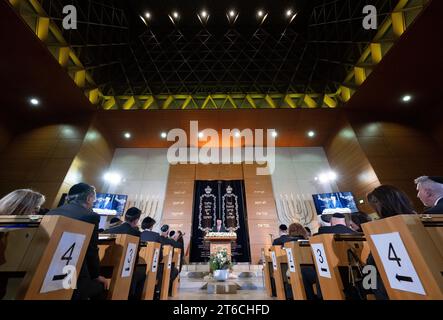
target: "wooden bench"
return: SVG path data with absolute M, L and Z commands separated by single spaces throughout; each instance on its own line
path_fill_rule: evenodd
M 264 279 L 264 283 L 266 291 L 269 297 L 271 297 L 275 296 L 274 289 L 273 291 L 272 284 L 272 269 L 273 271 L 272 265 L 272 261 L 270 252 L 269 248 L 268 248 L 264 250 L 263 273 Z
M 0 216 L 0 276 L 7 281 L 13 278 L 24 278 L 20 281 L 17 291 L 11 293 L 11 297 L 20 300 L 71 300 L 76 283 L 76 278 L 80 271 L 94 227 L 92 224 L 87 223 L 61 216 L 47 216 L 35 218 L 27 216 Z
M 434 215 L 427 218 L 416 215 L 400 215 L 368 223 L 362 225 L 378 270 L 385 286 L 389 299 L 412 300 L 434 299 L 443 300 L 443 215 Z
M 181 256 L 181 249 L 177 248 L 174 248 L 173 252 L 173 256 L 172 261 L 173 265 L 179 270 L 180 270 Z M 171 297 L 176 297 L 178 293 L 178 289 L 180 284 L 180 275 L 178 275 L 173 282 L 172 287 Z
M 154 296 L 158 270 L 161 246 L 160 243 L 151 242 L 141 243 L 141 246 L 139 254 L 138 265 L 146 265 L 146 277 L 143 290 L 142 296 L 142 300 L 153 300 Z
M 100 268 L 112 268 L 112 275 L 110 279 L 108 295 L 107 298 L 110 300 L 127 300 L 128 298 L 138 252 L 139 241 L 139 237 L 125 234 L 111 235 L 107 235 L 101 234 L 99 240 L 99 246 Z
M 348 279 L 342 279 L 340 268 L 348 268 L 350 263 L 348 256 L 348 250 L 352 250 L 361 261 L 365 263 L 369 254 L 369 247 L 363 235 L 344 235 L 323 234 L 312 237 L 310 240 L 311 249 L 314 260 L 322 294 L 324 300 L 345 300 L 344 285 L 344 281 L 348 282 Z
M 287 264 L 288 262 L 286 252 L 280 245 L 276 246 L 272 246 L 270 249 L 270 253 L 272 262 L 272 266 L 273 270 L 272 275 L 275 285 L 276 296 L 278 300 L 286 300 L 285 283 L 286 276 L 285 273 L 287 269 Z
M 302 267 L 306 266 L 310 266 L 314 267 L 314 262 L 312 258 L 312 254 L 310 246 L 309 241 L 296 241 L 285 243 L 285 247 L 287 255 L 288 265 L 289 270 L 290 274 L 290 282 L 293 294 L 293 300 L 307 300 L 306 293 L 302 276 Z
M 160 291 L 160 300 L 167 300 L 169 295 L 170 276 L 172 263 L 173 249 L 173 247 L 168 245 L 164 245 L 166 246 L 163 246 L 163 253 L 162 251 L 163 258 L 161 262 L 163 266 L 162 271 L 163 269 L 162 278 L 162 279 Z

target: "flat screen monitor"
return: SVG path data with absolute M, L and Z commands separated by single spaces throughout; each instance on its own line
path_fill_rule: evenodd
M 350 192 L 338 192 L 336 193 L 330 193 L 318 194 L 312 195 L 316 210 L 318 215 L 326 214 L 341 213 L 354 213 L 359 211 L 355 202 L 353 194 Z
M 124 195 L 104 193 L 97 193 L 95 202 L 93 207 L 93 211 L 101 215 L 119 215 L 117 216 L 123 215 L 125 209 L 128 196 Z

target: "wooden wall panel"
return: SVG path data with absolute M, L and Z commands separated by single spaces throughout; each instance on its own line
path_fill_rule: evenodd
M 368 159 L 366 154 L 361 146 L 353 129 L 349 123 L 345 120 L 341 119 L 341 125 L 335 134 L 333 134 L 329 142 L 326 144 L 325 149 L 331 168 L 337 172 L 339 176 L 337 183 L 340 191 L 352 191 L 357 199 L 365 199 L 368 192 L 372 191 L 374 187 L 380 185 L 377 175 Z M 365 204 L 359 204 L 359 208 L 364 211 L 373 212 L 372 208 L 367 204 L 365 200 Z M 373 149 L 373 146 L 368 147 Z
M 218 180 L 219 178 L 219 165 L 215 164 L 197 164 L 196 167 L 196 175 L 195 179 L 198 180 Z

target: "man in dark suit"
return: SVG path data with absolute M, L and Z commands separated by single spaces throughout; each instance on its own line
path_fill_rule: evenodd
M 100 276 L 100 262 L 98 252 L 98 229 L 100 218 L 97 214 L 92 211 L 93 205 L 96 198 L 96 193 L 94 187 L 84 183 L 80 183 L 71 187 L 67 196 L 67 204 L 61 206 L 48 212 L 47 215 L 58 215 L 93 224 L 94 228 L 87 250 L 84 262 L 77 280 L 77 288 L 74 292 L 72 299 L 75 300 L 98 299 L 104 299 L 107 286 L 107 281 L 104 277 Z
M 168 237 L 169 233 L 170 230 L 169 225 L 166 224 L 161 227 L 161 232 L 160 236 L 159 241 L 161 244 L 161 251 L 163 251 L 163 246 L 166 245 L 172 246 L 174 250 L 174 248 L 180 248 L 180 244 L 172 239 Z M 171 266 L 170 277 L 170 281 L 169 292 L 171 292 L 172 286 L 172 284 L 176 277 L 178 276 L 179 272 L 175 265 L 173 263 Z M 159 291 L 160 287 L 161 289 L 161 284 L 162 278 L 157 276 L 158 282 L 156 292 L 156 296 L 158 296 L 160 292 Z M 164 265 L 160 263 L 158 270 L 158 274 L 162 274 Z
M 140 237 L 141 241 L 148 242 L 155 242 L 160 243 L 160 237 L 159 233 L 152 231 L 152 229 L 156 222 L 153 218 L 149 217 L 145 217 L 147 218 L 144 218 L 141 224 L 141 227 L 143 230 Z
M 213 227 L 211 231 L 214 232 L 227 232 L 226 228 L 222 225 L 222 221 L 221 219 L 217 219 L 216 222 L 216 226 Z
M 138 224 L 141 214 L 141 210 L 135 207 L 130 207 L 127 211 L 125 215 L 125 222 L 117 226 L 111 228 L 105 231 L 104 233 L 115 234 L 126 234 L 135 236 L 140 237 L 141 233 L 138 228 Z
M 318 234 L 352 234 L 356 233 L 355 231 L 348 227 L 346 225 L 345 215 L 341 213 L 334 213 L 331 218 L 330 222 L 332 226 L 323 226 L 318 229 Z
M 290 239 L 289 235 L 288 234 L 288 228 L 285 224 L 281 224 L 279 227 L 279 237 L 273 240 L 272 246 L 273 245 L 279 245 L 283 246 L 284 243 L 289 241 Z
M 433 176 L 423 176 L 416 179 L 415 180 L 417 187 L 418 192 L 417 196 L 428 209 L 424 210 L 423 214 L 443 214 L 443 177 Z

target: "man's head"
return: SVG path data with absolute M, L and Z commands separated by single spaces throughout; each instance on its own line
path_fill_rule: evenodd
M 168 237 L 169 229 L 169 225 L 166 224 L 162 226 L 160 230 L 161 230 L 161 236 L 166 237 Z
M 118 226 L 121 224 L 122 224 L 122 222 L 119 218 L 115 217 L 114 217 L 110 220 L 109 225 L 110 228 Z
M 172 229 L 169 233 L 169 238 L 174 239 L 174 238 L 176 234 L 177 233 L 173 230 Z
M 70 189 L 68 193 L 67 199 L 67 203 L 76 202 L 80 204 L 88 209 L 92 209 L 95 201 L 96 199 L 96 192 L 94 187 L 85 183 L 80 183 L 73 185 Z
M 145 217 L 142 222 L 141 227 L 143 230 L 152 230 L 152 229 L 156 222 L 153 218 L 149 217 Z
M 141 211 L 141 210 L 135 207 L 131 207 L 126 211 L 125 218 L 125 222 L 129 223 L 132 227 L 136 227 L 138 223 L 142 212 Z
M 287 225 L 283 224 L 282 223 L 279 227 L 279 233 L 280 235 L 284 235 L 288 234 L 288 229 Z
M 422 176 L 414 180 L 417 187 L 417 192 L 418 190 L 417 196 L 422 202 L 425 206 L 429 207 L 433 207 L 438 199 L 443 197 L 443 177 Z
M 346 219 L 344 214 L 340 213 L 334 213 L 331 218 L 331 226 L 342 225 L 346 226 Z

